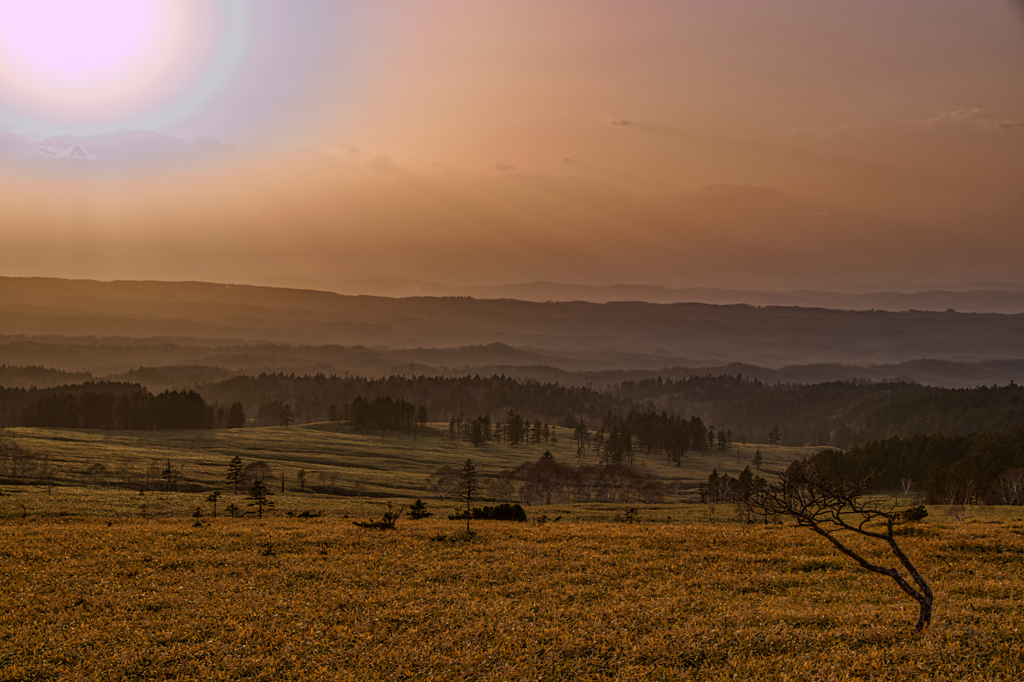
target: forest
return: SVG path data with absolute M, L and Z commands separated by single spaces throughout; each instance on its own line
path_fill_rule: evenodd
M 297 424 L 355 419 L 359 428 L 411 431 L 415 423 L 460 421 L 485 416 L 494 423 L 506 418 L 510 410 L 528 420 L 574 428 L 582 422 L 594 430 L 609 414 L 624 420 L 632 413 L 654 415 L 659 419 L 699 420 L 715 440 L 720 430 L 735 442 L 775 442 L 782 445 L 848 448 L 873 441 L 924 434 L 957 435 L 1010 429 L 1024 423 L 1024 389 L 1012 382 L 1004 386 L 950 389 L 900 382 L 840 381 L 816 384 L 771 384 L 737 374 L 616 382 L 598 389 L 496 375 L 459 377 L 394 375 L 380 378 L 310 374 L 264 373 L 257 376 L 244 375 L 152 396 L 139 382 L 88 382 L 48 388 L 0 388 L 0 426 L 63 425 L 96 428 L 171 428 L 170 424 L 198 424 L 192 428 L 224 427 L 232 407 L 247 414 L 249 426 L 276 426 L 284 422 Z M 702 446 L 705 433 L 657 436 L 680 444 L 657 446 L 680 451 Z M 179 402 L 196 405 L 193 418 L 162 416 L 186 409 L 171 406 Z M 392 406 L 386 408 L 376 400 L 391 400 Z
M 208 402 L 222 404 L 242 403 L 248 415 L 257 415 L 257 425 L 277 425 L 281 407 L 291 405 L 297 423 L 327 421 L 332 404 L 341 411 L 359 395 L 368 400 L 386 396 L 424 407 L 431 422 L 481 415 L 500 418 L 511 409 L 531 420 L 570 425 L 582 420 L 593 426 L 610 413 L 624 418 L 631 412 L 647 412 L 699 419 L 710 429 L 727 431 L 736 442 L 768 442 L 774 430 L 779 433 L 779 444 L 846 448 L 874 440 L 920 433 L 951 434 L 1005 430 L 1024 422 L 1024 389 L 1015 384 L 967 389 L 948 389 L 901 382 L 840 381 L 817 384 L 770 384 L 741 375 L 693 376 L 678 380 L 657 378 L 639 381 L 621 381 L 598 389 L 496 375 L 484 377 L 393 376 L 378 378 L 283 374 L 244 376 L 196 387 Z
M 735 441 L 824 448 L 817 457 L 835 467 L 877 471 L 883 488 L 914 490 L 934 503 L 960 500 L 1021 505 L 1024 464 L 1024 390 L 1015 384 L 969 389 L 944 389 L 908 383 L 833 382 L 809 385 L 771 384 L 737 375 L 622 381 L 603 390 L 510 378 L 502 375 L 461 377 L 393 376 L 378 378 L 275 373 L 236 377 L 186 390 L 170 390 L 154 395 L 139 383 L 91 381 L 48 388 L 0 388 L 0 427 L 14 426 L 130 430 L 241 428 L 245 426 L 276 426 L 320 422 L 346 422 L 355 432 L 406 433 L 415 435 L 429 423 L 448 423 L 447 438 L 474 446 L 555 443 L 561 438 L 571 441 L 579 466 L 630 467 L 639 452 L 678 465 L 689 451 L 725 450 Z
M 6 416 L 0 425 L 13 426 L 128 430 L 238 428 L 244 425 L 244 414 L 239 403 L 226 409 L 210 405 L 195 391 L 166 391 L 154 396 L 140 385 L 108 382 L 88 382 L 83 384 L 46 389 L 0 389 L 0 413 Z
M 839 473 L 861 475 L 874 472 L 878 486 L 891 490 L 903 490 L 907 494 L 922 493 L 930 504 L 968 505 L 980 502 L 1008 505 L 1024 505 L 1024 428 L 1018 427 L 1010 430 L 981 432 L 963 435 L 920 434 L 907 438 L 895 437 L 871 442 L 847 451 L 825 450 L 812 457 L 813 461 Z

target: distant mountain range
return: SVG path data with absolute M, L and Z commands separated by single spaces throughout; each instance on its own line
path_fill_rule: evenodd
M 927 311 L 988 312 L 1008 314 L 1024 313 L 1024 286 L 1010 283 L 988 284 L 986 288 L 908 292 L 888 291 L 869 293 L 844 293 L 808 290 L 779 291 L 761 290 L 735 290 L 716 288 L 693 288 L 677 289 L 647 285 L 616 285 L 604 287 L 556 283 L 544 281 L 496 286 L 452 286 L 419 280 L 386 278 L 331 281 L 279 277 L 262 278 L 269 285 L 321 290 L 348 295 L 366 295 L 392 297 L 443 296 L 469 296 L 482 299 L 508 298 L 533 302 L 555 301 L 559 302 L 582 301 L 596 303 L 639 301 L 655 303 L 677 303 L 692 302 L 722 305 L 745 304 L 760 306 L 802 306 L 844 310 Z
M 189 388 L 224 380 L 240 374 L 280 373 L 371 376 L 416 375 L 457 377 L 503 375 L 518 379 L 613 390 L 620 382 L 658 378 L 680 380 L 693 376 L 741 376 L 771 384 L 814 384 L 839 381 L 903 381 L 947 388 L 965 388 L 1014 382 L 1024 385 L 1024 359 L 970 363 L 929 360 L 915 360 L 897 364 L 860 366 L 835 364 L 795 365 L 775 369 L 740 363 L 721 365 L 658 366 L 607 370 L 608 358 L 580 359 L 520 351 L 501 344 L 445 349 L 381 350 L 332 346 L 248 345 L 225 346 L 200 341 L 168 343 L 152 340 L 56 338 L 27 340 L 16 337 L 0 337 L 0 355 L 7 364 L 0 364 L 0 387 L 43 388 L 102 379 L 144 384 L 152 391 Z
M 918 378 L 953 386 L 1017 380 L 1019 366 L 1010 362 L 1024 360 L 1024 315 L 930 312 L 846 311 L 801 307 L 630 302 L 535 302 L 504 299 L 345 296 L 329 292 L 195 282 L 106 282 L 33 278 L 0 278 L 0 365 L 37 365 L 110 374 L 145 366 L 194 365 L 238 369 L 424 373 L 437 370 L 534 368 L 538 371 L 579 372 L 725 367 L 738 363 L 782 374 L 776 380 L 798 380 L 801 371 L 808 377 Z

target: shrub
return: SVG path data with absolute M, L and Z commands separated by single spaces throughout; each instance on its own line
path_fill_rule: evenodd
M 368 521 L 362 522 L 354 520 L 353 524 L 360 528 L 378 530 L 395 530 L 395 526 L 396 522 L 404 512 L 404 507 L 400 508 L 397 513 L 393 511 L 391 503 L 389 501 L 388 509 L 380 520 L 376 521 Z
M 906 509 L 899 513 L 900 520 L 911 522 L 919 521 L 928 516 L 928 512 L 923 504 Z
M 489 506 L 472 509 L 472 519 L 477 520 L 492 520 L 526 522 L 527 516 L 521 505 L 517 504 L 512 505 L 504 503 L 493 507 Z M 464 510 L 448 517 L 453 520 L 459 520 L 466 519 L 467 515 Z

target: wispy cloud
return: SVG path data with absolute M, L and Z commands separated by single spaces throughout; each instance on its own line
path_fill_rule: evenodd
M 231 144 L 227 144 L 216 138 L 202 138 L 193 142 L 174 136 L 147 130 L 124 130 L 98 135 L 65 135 L 36 139 L 0 131 L 0 164 L 4 161 L 91 161 L 103 166 L 126 167 L 192 160 L 223 158 L 234 156 L 242 150 Z
M 961 109 L 938 113 L 928 118 L 915 120 L 914 123 L 928 127 L 969 127 L 988 131 L 1012 129 L 1024 127 L 1024 120 L 1018 117 L 1003 117 L 993 114 L 981 108 L 973 108 L 969 109 Z
M 60 148 L 52 146 L 41 146 L 17 153 L 17 155 L 20 159 L 28 161 L 78 161 L 82 162 L 97 161 L 96 157 L 79 144 L 75 144 L 68 148 Z

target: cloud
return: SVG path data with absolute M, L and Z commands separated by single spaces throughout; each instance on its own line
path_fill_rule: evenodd
M 515 167 L 509 164 L 505 163 L 498 163 L 494 165 L 495 169 L 500 172 L 505 173 L 512 171 Z
M 7 131 L 0 131 L 0 154 L 11 155 L 15 155 L 20 151 L 24 151 L 26 147 L 31 143 L 31 140 L 23 135 Z
M 984 116 L 985 110 L 978 108 L 955 110 L 946 112 L 942 112 L 924 120 L 925 125 L 930 125 L 957 124 L 965 122 L 976 122 Z
M 619 119 L 617 120 L 612 120 L 611 123 L 612 125 L 621 126 L 628 126 L 632 124 L 632 121 L 625 119 Z
M 248 147 L 239 148 L 216 138 L 202 138 L 193 142 L 177 137 L 147 130 L 122 130 L 96 135 L 64 135 L 35 139 L 13 133 L 0 131 L 0 163 L 15 161 L 89 161 L 108 168 L 150 167 L 160 164 L 232 158 L 243 152 L 252 152 Z
M 23 160 L 32 161 L 78 161 L 82 162 L 93 161 L 97 161 L 95 157 L 79 144 L 75 144 L 67 148 L 62 148 L 51 146 L 39 146 L 26 151 L 18 152 L 17 156 Z
M 975 108 L 943 112 L 926 119 L 919 119 L 913 122 L 928 127 L 971 127 L 981 130 L 1004 130 L 1024 127 L 1024 121 L 1019 118 L 1006 118 L 1001 120 L 983 109 Z

